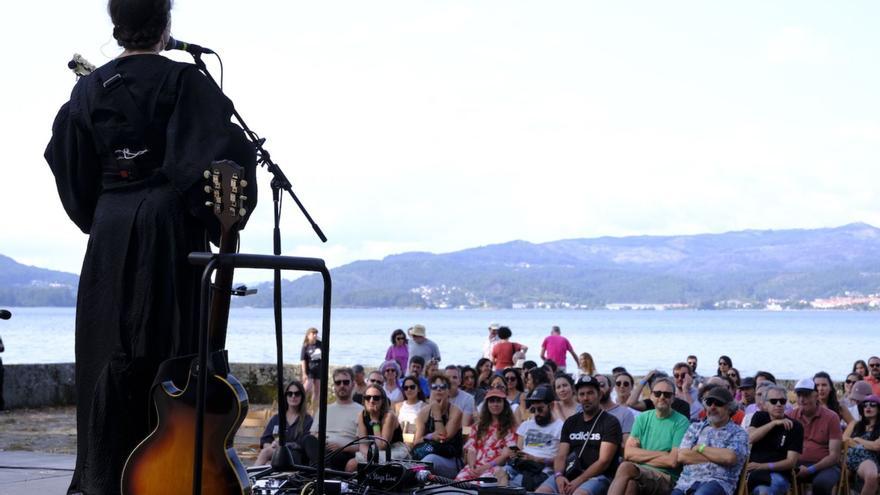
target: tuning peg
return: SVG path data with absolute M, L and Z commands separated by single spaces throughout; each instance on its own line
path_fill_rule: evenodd
M 210 201 L 206 201 L 205 203 L 205 207 L 206 206 L 210 207 L 214 205 L 214 203 Z
M 206 179 L 208 179 L 211 177 L 211 173 L 209 170 L 205 170 L 203 173 L 203 177 Z
M 211 186 L 207 185 L 205 185 L 204 188 L 204 192 L 209 193 L 213 192 Z
M 240 184 L 242 188 L 247 187 L 248 183 L 247 180 L 242 179 L 240 182 Z
M 239 211 L 239 216 L 243 217 L 246 215 L 247 211 L 245 208 L 240 208 Z
M 245 195 L 240 195 L 239 197 L 241 201 L 245 201 L 247 200 L 247 196 Z

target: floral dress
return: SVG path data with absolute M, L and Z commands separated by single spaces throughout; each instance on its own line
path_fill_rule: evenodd
M 464 446 L 465 453 L 469 448 L 473 448 L 476 452 L 476 460 L 475 465 L 479 467 L 492 461 L 500 456 L 504 448 L 516 444 L 517 437 L 514 429 L 509 430 L 499 438 L 498 432 L 500 427 L 497 423 L 492 423 L 482 438 L 476 438 L 476 429 L 473 435 L 469 437 Z M 465 480 L 481 476 L 475 473 L 466 465 L 455 478 L 457 480 Z M 481 475 L 491 475 L 491 472 L 486 472 Z

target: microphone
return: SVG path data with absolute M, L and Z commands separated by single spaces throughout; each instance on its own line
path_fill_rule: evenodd
M 5 310 L 0 310 L 0 319 L 5 320 L 7 320 L 11 318 L 12 314 L 10 311 L 3 309 Z
M 170 50 L 179 50 L 186 51 L 194 55 L 203 54 L 216 54 L 213 50 L 194 44 L 174 39 L 173 37 L 170 37 L 164 49 L 167 51 Z

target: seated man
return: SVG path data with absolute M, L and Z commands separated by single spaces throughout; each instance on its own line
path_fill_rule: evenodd
M 589 375 L 583 375 L 575 385 L 579 401 L 583 409 L 582 414 L 575 414 L 565 420 L 561 432 L 559 449 L 554 462 L 554 475 L 550 477 L 538 488 L 537 493 L 588 495 L 605 495 L 617 468 L 622 433 L 619 422 L 613 415 L 605 413 L 601 408 L 599 403 L 600 389 L 598 380 Z M 567 458 L 570 453 L 576 453 L 576 459 L 568 466 Z
M 756 412 L 764 410 L 764 394 L 768 388 L 776 384 L 768 381 L 764 381 L 756 387 L 755 396 L 755 402 L 744 408 L 745 414 L 743 421 L 741 425 L 746 428 L 751 424 L 751 419 Z M 788 412 L 787 407 L 785 412 Z
M 430 396 L 430 388 L 428 380 L 423 376 L 423 372 L 425 365 L 425 360 L 420 356 L 414 356 L 410 358 L 409 369 L 409 374 L 417 378 L 423 393 L 425 397 Z
M 328 459 L 327 466 L 333 469 L 343 470 L 347 462 L 355 456 L 359 446 L 357 444 L 347 445 L 357 438 L 357 419 L 364 407 L 352 401 L 352 397 L 354 385 L 354 372 L 349 368 L 338 368 L 333 373 L 333 385 L 337 401 L 327 406 L 326 453 Z M 311 434 L 303 439 L 303 446 L 311 463 L 315 465 L 318 454 L 318 444 L 319 420 L 317 416 L 312 425 Z
M 467 427 L 471 425 L 475 409 L 475 404 L 474 397 L 470 394 L 460 389 L 461 381 L 461 368 L 455 365 L 448 365 L 445 369 L 445 373 L 450 382 L 449 401 L 460 408 L 463 414 L 462 421 L 462 426 Z
M 625 461 L 619 467 L 609 490 L 609 495 L 640 494 L 645 495 L 670 493 L 680 472 L 677 456 L 679 446 L 690 424 L 688 418 L 670 408 L 676 388 L 672 379 L 665 377 L 654 380 L 652 387 L 652 396 L 655 406 L 654 410 L 646 412 L 637 416 L 630 436 L 625 445 L 624 454 Z
M 654 409 L 654 404 L 651 398 L 642 400 L 641 398 L 644 387 L 652 385 L 654 380 L 660 378 L 669 376 L 665 372 L 654 370 L 650 372 L 641 380 L 637 384 L 634 388 L 627 403 L 629 407 L 637 411 L 645 411 Z M 690 419 L 691 413 L 691 404 L 688 402 L 677 397 L 674 397 L 671 405 L 672 409 Z
M 521 423 L 517 429 L 517 449 L 512 460 L 506 466 L 497 468 L 495 473 L 501 486 L 522 487 L 528 490 L 535 490 L 552 472 L 553 462 L 558 452 L 563 423 L 560 419 L 554 420 L 552 407 L 555 397 L 548 385 L 539 385 L 526 399 L 526 406 L 531 414 L 531 418 Z
M 754 404 L 756 400 L 756 383 L 753 377 L 743 377 L 738 388 L 741 395 L 740 405 L 740 409 L 745 411 L 748 406 Z M 746 423 L 744 427 L 748 426 Z
M 755 495 L 785 495 L 790 487 L 791 479 L 791 470 L 796 464 L 803 447 L 803 428 L 800 423 L 785 416 L 785 406 L 787 402 L 787 393 L 783 387 L 772 384 L 764 388 L 763 401 L 763 408 L 754 414 L 748 427 L 749 440 L 752 445 L 749 464 L 747 464 L 749 492 Z
M 625 445 L 632 429 L 635 417 L 631 409 L 627 407 L 618 404 L 611 399 L 612 381 L 606 375 L 598 374 L 594 377 L 599 381 L 601 394 L 600 401 L 600 406 L 604 411 L 613 415 L 617 418 L 621 425 L 622 437 L 622 444 Z
M 730 394 L 733 397 L 735 393 L 735 385 L 732 380 L 728 377 L 713 376 L 708 379 L 705 386 L 700 391 L 700 401 L 703 397 L 703 394 L 707 391 L 709 386 L 716 387 L 720 387 L 726 389 Z M 742 426 L 743 420 L 745 416 L 743 409 L 737 406 L 732 410 L 731 419 L 735 424 Z M 701 408 L 698 414 L 698 418 L 701 420 L 706 418 L 707 412 Z
M 732 394 L 725 387 L 708 384 L 704 388 L 703 407 L 707 414 L 707 418 L 690 426 L 679 447 L 678 460 L 684 467 L 672 493 L 674 495 L 732 495 L 736 489 L 741 471 L 748 453 L 748 436 L 743 429 L 730 420 L 731 414 L 737 407 Z
M 801 379 L 796 385 L 797 407 L 791 416 L 803 425 L 804 433 L 803 451 L 798 462 L 797 481 L 812 483 L 812 495 L 830 495 L 837 484 L 841 475 L 839 463 L 842 441 L 842 435 L 839 416 L 834 412 L 819 404 L 815 384 L 811 378 Z

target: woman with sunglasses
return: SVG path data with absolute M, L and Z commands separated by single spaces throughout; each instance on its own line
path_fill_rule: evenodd
M 394 405 L 394 409 L 400 423 L 405 434 L 414 435 L 416 431 L 416 421 L 419 413 L 426 404 L 423 392 L 416 377 L 411 375 L 404 378 L 400 387 L 403 394 L 404 400 Z M 410 440 L 407 444 L 412 447 L 413 442 Z
M 729 372 L 732 367 L 732 362 L 731 358 L 725 355 L 721 355 L 718 360 L 718 367 L 716 372 L 716 376 L 727 377 Z
M 843 435 L 844 444 L 847 448 L 846 460 L 848 469 L 855 472 L 857 476 L 856 489 L 860 489 L 861 495 L 872 495 L 876 493 L 878 488 L 878 471 L 880 471 L 880 421 L 878 421 L 878 406 L 880 406 L 880 398 L 876 395 L 870 395 L 857 406 L 861 419 L 850 424 Z
M 467 463 L 455 478 L 457 480 L 466 480 L 479 477 L 486 474 L 491 475 L 496 467 L 505 463 L 512 453 L 509 447 L 516 445 L 516 435 L 515 431 L 518 424 L 505 394 L 500 390 L 493 389 L 486 393 L 485 405 L 480 413 L 474 434 L 470 436 L 464 447 Z
M 857 381 L 863 381 L 863 377 L 859 373 L 854 372 L 847 375 L 847 376 L 844 382 L 844 393 L 841 399 L 841 403 L 848 408 L 852 408 L 858 406 L 858 402 L 851 399 L 851 395 L 853 387 Z
M 830 376 L 827 372 L 821 371 L 814 375 L 813 380 L 815 384 L 819 404 L 826 407 L 836 413 L 837 413 L 844 425 L 848 425 L 855 421 L 848 408 L 842 406 L 837 396 L 836 390 Z
M 742 395 L 739 388 L 741 384 L 741 377 L 738 369 L 732 367 L 726 372 L 727 376 L 732 382 L 734 386 L 733 390 L 735 391 L 734 397 L 737 402 L 740 402 L 742 399 Z
M 578 413 L 582 412 L 582 406 L 577 401 L 575 397 L 574 382 L 570 375 L 566 374 L 561 374 L 555 378 L 555 390 L 556 400 L 553 404 L 553 415 L 554 419 L 564 421 L 568 418 Z
M 385 463 L 395 460 L 409 459 L 409 449 L 404 443 L 402 429 L 397 417 L 390 408 L 390 404 L 382 386 L 378 384 L 369 384 L 363 395 L 363 404 L 364 408 L 357 420 L 357 434 L 360 439 L 367 436 L 380 437 L 360 443 L 354 458 L 348 461 L 344 470 L 351 472 L 357 471 L 358 463 L 365 463 L 370 462 L 369 451 L 371 447 L 376 449 L 379 453 L 378 462 Z M 386 442 L 390 442 L 390 460 L 386 454 L 388 447 Z
M 383 378 L 384 382 L 384 390 L 389 400 L 392 405 L 396 404 L 404 400 L 404 398 L 402 390 L 398 384 L 398 380 L 401 374 L 399 364 L 394 360 L 387 360 L 380 365 L 379 371 Z
M 293 380 L 287 386 L 284 400 L 281 406 L 287 424 L 285 439 L 286 445 L 292 452 L 295 464 L 303 464 L 303 451 L 301 445 L 302 438 L 309 433 L 314 419 L 306 411 L 306 393 L 303 384 L 297 380 Z M 279 434 L 279 417 L 277 413 L 270 418 L 260 440 L 262 448 L 254 465 L 264 465 L 269 463 L 278 445 L 277 435 Z
M 305 390 L 312 393 L 311 407 L 316 409 L 320 401 L 320 394 L 321 386 L 320 373 L 322 354 L 321 342 L 318 338 L 318 330 L 313 327 L 306 330 L 302 346 L 301 355 L 301 369 Z
M 516 411 L 520 404 L 520 399 L 524 397 L 523 393 L 524 389 L 524 384 L 518 369 L 509 367 L 503 371 L 504 382 L 507 387 L 507 398 L 513 411 Z
M 431 393 L 428 406 L 424 407 L 419 413 L 416 422 L 416 431 L 414 441 L 414 456 L 423 461 L 433 463 L 433 473 L 440 476 L 452 478 L 457 474 L 461 466 L 462 448 L 463 439 L 462 434 L 462 411 L 449 401 L 449 394 L 450 382 L 446 376 L 438 373 L 432 376 L 430 381 Z
M 634 380 L 631 374 L 626 371 L 621 371 L 621 372 L 614 374 L 615 386 L 615 401 L 620 405 L 628 405 L 628 401 L 633 391 Z M 638 411 L 634 411 L 636 414 Z
M 395 329 L 391 335 L 391 345 L 386 352 L 385 361 L 392 360 L 396 361 L 401 369 L 406 369 L 409 361 L 408 340 L 405 332 L 401 329 Z

